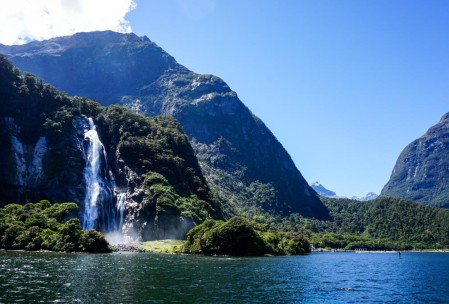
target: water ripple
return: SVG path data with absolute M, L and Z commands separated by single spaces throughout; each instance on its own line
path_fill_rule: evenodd
M 449 297 L 449 255 L 432 253 L 404 253 L 400 260 L 396 255 L 386 254 L 320 253 L 302 257 L 258 258 L 223 258 L 146 254 L 116 254 L 98 255 L 10 252 L 0 252 L 0 303 L 65 303 L 69 302 L 88 303 L 272 303 L 411 303 L 446 302 Z

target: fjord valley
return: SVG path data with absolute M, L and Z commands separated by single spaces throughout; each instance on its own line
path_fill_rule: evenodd
M 223 81 L 214 76 L 196 74 L 187 70 L 146 38 L 106 32 L 56 38 L 56 44 L 32 43 L 35 47 L 14 57 L 10 51 L 31 46 L 4 47 L 12 60 L 43 60 L 42 68 L 56 68 L 47 72 L 61 77 L 67 72 L 62 67 L 81 75 L 70 79 L 80 81 L 79 88 L 88 89 L 89 78 L 95 78 L 100 89 L 97 98 L 112 99 L 102 104 L 85 97 L 71 97 L 29 73 L 21 73 L 4 55 L 0 57 L 0 248 L 10 250 L 76 252 L 67 255 L 44 252 L 37 253 L 0 251 L 0 301 L 73 301 L 134 302 L 167 300 L 175 302 L 258 303 L 262 301 L 283 302 L 350 301 L 440 301 L 447 297 L 447 255 L 443 253 L 404 253 L 402 259 L 393 254 L 311 253 L 312 248 L 350 251 L 360 248 L 385 251 L 431 249 L 437 251 L 449 248 L 449 210 L 425 205 L 427 198 L 419 203 L 384 195 L 373 200 L 361 201 L 335 197 L 332 191 L 325 192 L 330 198 L 318 195 L 305 181 L 287 153 L 266 126 L 246 108 Z M 127 62 L 127 57 L 142 60 L 139 65 L 149 62 L 157 72 L 150 84 L 137 86 L 137 91 L 110 84 L 111 77 L 129 70 L 126 79 L 135 81 L 131 74 L 139 69 Z M 97 56 L 117 56 L 113 51 L 126 52 L 117 59 L 92 57 L 91 62 L 104 62 L 89 72 L 81 64 L 93 50 L 76 57 L 77 49 L 56 56 L 47 54 L 64 50 L 63 42 L 98 44 L 101 51 L 111 38 L 110 52 L 98 51 Z M 115 242 L 118 249 L 143 248 L 134 242 L 165 239 L 183 240 L 163 251 L 190 255 L 167 255 L 130 252 L 109 253 L 114 249 L 106 240 Z M 444 145 L 437 139 L 439 150 L 425 144 L 420 154 L 431 155 L 435 149 L 444 154 Z M 140 55 L 135 58 L 136 40 L 144 46 L 142 52 L 156 52 L 156 57 Z M 405 280 L 421 287 L 414 291 L 400 284 Z M 110 59 L 113 63 L 110 69 L 97 74 L 100 67 L 108 65 Z M 442 279 L 435 283 L 430 279 L 437 271 Z M 88 255 L 79 252 L 111 254 Z
M 170 238 L 189 239 L 184 251 L 195 253 L 227 253 L 227 238 L 235 239 L 239 230 L 246 238 L 239 243 L 253 244 L 239 254 L 266 253 L 275 254 L 307 252 L 309 240 L 313 246 L 352 249 L 357 246 L 375 249 L 448 248 L 449 242 L 447 236 L 446 211 L 421 207 L 412 202 L 384 197 L 368 202 L 321 198 L 306 182 L 286 151 L 260 119 L 253 115 L 232 90 L 217 76 L 192 73 L 146 37 L 105 31 L 84 33 L 16 46 L 0 46 L 0 51 L 9 58 L 2 57 L 2 140 L 5 144 L 0 163 L 3 169 L 1 178 L 2 204 L 33 202 L 47 199 L 53 202 L 75 202 L 78 208 L 70 215 L 79 218 L 83 229 L 97 229 L 105 233 L 119 232 L 119 243 L 127 239 L 153 240 Z M 22 70 L 32 72 L 43 79 L 21 73 L 7 61 L 10 60 Z M 237 215 L 244 216 L 229 222 L 219 222 Z M 205 221 L 210 220 L 189 234 L 189 230 Z M 70 97 L 57 89 L 62 90 L 79 97 Z M 102 105 L 85 97 L 97 99 Z
M 449 17 L 449 2 L 442 0 L 429 4 L 422 1 L 341 1 L 117 0 L 73 1 L 15 0 L 0 6 L 0 303 L 225 303 L 447 303 L 449 296 L 449 89 Z

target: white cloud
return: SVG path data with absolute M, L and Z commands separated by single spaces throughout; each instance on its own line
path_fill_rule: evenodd
M 112 30 L 120 32 L 131 32 L 131 27 L 129 23 L 125 18 L 126 14 L 136 7 L 136 3 L 132 0 L 0 0 L 0 43 L 5 44 L 22 44 L 34 40 L 42 40 L 54 37 L 74 34 L 77 32 L 85 32 L 99 30 Z

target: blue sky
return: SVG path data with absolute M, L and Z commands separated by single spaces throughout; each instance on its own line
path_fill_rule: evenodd
M 251 110 L 264 121 L 288 151 L 305 178 L 310 182 L 317 180 L 341 196 L 363 195 L 370 191 L 378 193 L 388 180 L 396 160 L 403 148 L 413 140 L 421 136 L 449 110 L 449 1 L 329 1 L 309 1 L 287 0 L 282 1 L 216 0 L 142 0 L 137 2 L 137 8 L 127 16 L 134 32 L 140 35 L 146 35 L 172 55 L 182 64 L 196 72 L 216 75 L 225 80 Z
M 217 75 L 227 82 L 249 108 L 264 121 L 287 150 L 306 179 L 310 182 L 318 181 L 341 196 L 363 195 L 370 191 L 379 192 L 388 179 L 399 154 L 406 145 L 423 134 L 449 110 L 449 1 L 443 0 L 416 1 L 412 0 L 309 0 L 135 0 L 136 8 L 131 0 L 64 0 L 53 2 L 41 0 L 17 0 L 5 6 L 0 13 L 0 43 L 8 44 L 69 34 L 78 31 L 113 29 L 121 31 L 133 30 L 137 35 L 146 35 L 191 70 L 200 73 Z

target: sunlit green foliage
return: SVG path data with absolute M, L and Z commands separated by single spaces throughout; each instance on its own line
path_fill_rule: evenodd
M 298 214 L 292 214 L 285 217 L 257 211 L 243 212 L 242 215 L 266 227 L 272 231 L 290 231 L 297 232 L 306 236 L 310 239 L 312 245 L 317 248 L 334 248 L 342 249 L 365 248 L 374 250 L 395 249 L 430 249 L 449 248 L 449 210 L 428 207 L 411 201 L 387 197 L 380 197 L 372 201 L 362 202 L 348 199 L 322 198 L 323 202 L 329 210 L 332 219 L 328 221 L 322 221 L 311 218 L 306 218 Z
M 298 231 L 308 236 L 315 247 L 344 249 L 365 248 L 374 250 L 395 249 L 428 249 L 449 248 L 449 210 L 428 207 L 417 203 L 400 199 L 387 197 L 380 197 L 371 201 L 363 202 L 347 199 L 321 198 L 329 210 L 332 220 L 328 221 L 320 221 L 306 218 L 296 215 L 291 215 L 285 218 L 276 218 L 268 216 L 254 218 L 259 222 L 268 225 L 270 229 L 288 231 Z
M 328 233 L 314 234 L 311 239 L 311 243 L 317 248 L 353 250 L 362 248 L 368 250 L 406 250 L 414 248 L 410 243 L 397 241 L 392 241 L 386 238 L 382 239 L 359 235 L 351 234 L 339 234 L 331 232 L 326 232 Z
M 76 204 L 72 203 L 52 204 L 47 201 L 41 201 L 37 203 L 28 203 L 23 206 L 16 204 L 10 204 L 0 209 L 0 248 L 5 249 L 41 250 L 64 251 L 105 252 L 110 252 L 111 248 L 105 239 L 103 234 L 93 230 L 82 231 L 79 219 L 72 218 L 65 222 L 65 219 L 70 215 L 78 208 Z
M 291 255 L 304 254 L 310 252 L 310 246 L 308 240 L 302 235 L 295 233 L 283 233 L 269 232 L 261 226 L 253 222 L 251 222 L 241 217 L 234 217 L 227 221 L 220 221 L 208 220 L 189 231 L 186 242 L 183 248 L 183 252 L 194 254 L 219 255 L 248 256 L 254 256 L 267 254 L 274 255 Z
M 331 214 L 338 229 L 334 232 L 355 234 L 362 235 L 374 239 L 384 239 L 401 244 L 407 244 L 416 248 L 449 248 L 449 210 L 428 207 L 414 202 L 395 198 L 385 197 L 381 197 L 372 201 L 366 202 L 362 202 L 338 199 L 323 199 Z

